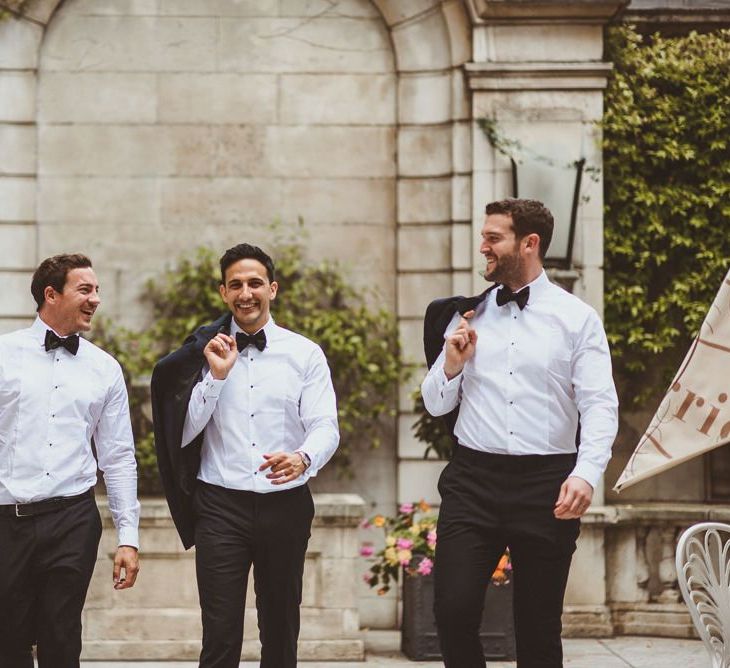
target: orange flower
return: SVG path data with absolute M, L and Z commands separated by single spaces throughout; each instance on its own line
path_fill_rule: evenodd
M 419 503 L 418 506 L 420 511 L 424 513 L 429 512 L 431 509 L 430 505 L 422 499 Z
M 382 515 L 378 515 L 373 518 L 373 519 L 371 523 L 376 527 L 381 528 L 385 525 L 385 519 Z

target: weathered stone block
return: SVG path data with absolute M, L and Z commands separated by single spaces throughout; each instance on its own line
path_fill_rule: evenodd
M 36 162 L 36 127 L 31 125 L 0 124 L 0 163 L 0 173 L 22 176 L 35 174 Z
M 0 71 L 0 121 L 15 122 L 31 122 L 35 120 L 36 110 L 36 75 L 31 72 Z
M 451 235 L 451 263 L 454 268 L 458 269 L 467 270 L 471 270 L 472 254 L 472 250 L 473 244 L 478 242 L 473 241 L 472 226 L 468 223 L 462 224 L 453 224 L 450 229 Z
M 413 427 L 417 419 L 416 414 L 408 413 L 399 416 L 398 425 L 398 456 L 402 459 L 422 459 L 426 448 L 426 444 L 416 438 Z
M 218 43 L 217 19 L 192 17 L 174 18 L 147 16 L 118 16 L 112 20 L 105 16 L 82 16 L 67 14 L 62 11 L 52 22 L 44 42 L 41 57 L 42 69 L 53 71 L 101 71 L 124 72 L 177 71 L 190 72 L 213 71 L 217 68 L 216 50 Z
M 450 269 L 451 243 L 450 224 L 441 225 L 400 226 L 398 230 L 398 270 L 403 271 L 414 271 L 421 270 L 425 271 L 446 270 Z
M 0 228 L 0 267 L 7 269 L 34 269 L 36 264 L 36 247 L 37 231 L 35 225 L 24 225 L 2 224 Z
M 583 525 L 577 545 L 577 549 L 573 557 L 565 598 L 566 605 L 603 605 L 606 600 L 606 581 L 603 575 L 606 571 L 603 527 Z
M 424 363 L 423 337 L 423 317 L 406 320 L 399 319 L 399 332 L 402 349 L 402 356 L 409 364 L 420 365 Z M 410 395 L 413 390 L 420 385 L 425 373 L 421 374 L 420 370 L 414 373 L 409 383 L 402 384 L 402 392 L 399 407 L 401 411 L 411 411 L 413 407 L 413 400 Z
M 394 2 L 386 0 L 374 0 L 374 4 L 379 8 L 385 20 L 389 26 L 393 26 L 423 14 L 434 13 L 434 9 L 438 6 L 440 0 L 398 0 L 398 2 Z
M 602 59 L 603 42 L 601 25 L 570 25 L 563 23 L 532 25 L 519 24 L 489 26 L 489 52 L 497 54 L 500 62 L 558 62 L 566 60 L 566 54 L 570 54 L 570 61 L 598 61 Z
M 389 178 L 378 178 L 356 179 L 335 178 L 331 179 L 285 179 L 281 181 L 281 198 L 276 204 L 275 211 L 270 211 L 269 218 L 273 213 L 285 220 L 294 220 L 301 215 L 307 224 L 366 224 L 390 227 L 395 227 L 395 182 Z
M 399 223 L 431 223 L 438 222 L 442 223 L 451 219 L 451 188 L 452 182 L 450 178 L 439 178 L 413 179 L 409 178 L 398 180 L 398 205 Z
M 160 216 L 160 186 L 154 179 L 97 178 L 82 177 L 40 177 L 38 181 L 38 221 L 45 223 L 65 223 L 75 226 L 79 223 L 87 223 L 124 224 L 132 221 L 158 223 Z
M 437 505 L 441 502 L 437 487 L 438 479 L 446 463 L 445 461 L 433 460 L 401 460 L 399 467 L 399 502 L 409 502 L 424 499 L 428 504 Z
M 452 99 L 452 118 L 456 120 L 469 120 L 471 112 L 471 99 L 469 92 L 465 75 L 462 69 L 454 69 L 451 75 Z
M 398 276 L 398 299 L 401 306 L 399 315 L 404 316 L 422 317 L 428 304 L 435 298 L 451 295 L 449 274 L 444 272 L 432 272 L 430 273 L 422 273 L 402 274 Z
M 299 17 L 308 16 L 342 16 L 350 18 L 363 18 L 382 19 L 374 5 L 368 0 L 338 0 L 335 4 L 328 0 L 307 0 L 306 4 L 298 0 L 279 0 L 279 15 Z
M 399 123 L 404 124 L 434 124 L 447 122 L 451 117 L 451 72 L 438 72 L 436 73 L 404 73 L 400 76 L 398 84 L 398 101 Z
M 184 227 L 191 230 L 197 226 L 202 231 L 208 226 L 239 225 L 239 235 L 243 235 L 251 231 L 240 226 L 252 226 L 273 221 L 279 214 L 281 199 L 282 185 L 278 180 L 262 178 L 220 177 L 215 179 L 207 178 L 175 178 L 163 179 L 159 183 L 161 206 L 160 213 L 162 224 L 171 229 Z
M 394 147 L 394 129 L 384 127 L 309 127 L 267 127 L 264 153 L 270 174 L 278 176 L 295 177 L 329 176 L 342 177 L 389 177 L 395 174 Z
M 451 56 L 449 46 L 449 38 L 443 16 L 440 12 L 430 12 L 425 14 L 418 20 L 404 23 L 393 28 L 391 34 L 398 62 L 399 72 L 419 71 L 446 70 L 451 66 Z
M 459 122 L 452 125 L 452 150 L 454 171 L 460 173 L 468 173 L 471 171 L 472 159 L 472 125 L 468 122 Z
M 22 222 L 35 221 L 36 213 L 35 202 L 36 182 L 35 178 L 15 177 L 2 176 L 0 180 L 0 221 L 7 222 Z
M 159 76 L 157 105 L 159 120 L 164 123 L 199 123 L 203 124 L 242 123 L 260 124 L 275 123 L 277 119 L 277 79 L 271 75 L 209 73 L 205 74 L 189 74 L 167 74 Z
M 451 199 L 451 219 L 454 221 L 470 221 L 472 212 L 471 181 L 471 176 L 465 175 L 461 176 L 454 176 L 452 180 Z
M 280 80 L 280 121 L 285 124 L 315 124 L 391 125 L 395 123 L 395 77 L 391 74 L 299 74 L 295 75 L 281 75 Z
M 28 21 L 15 18 L 10 18 L 0 22 L 0 70 L 11 70 L 15 69 L 22 70 L 35 70 L 38 65 L 38 48 L 43 36 L 43 30 L 41 26 Z
M 459 0 L 448 0 L 442 4 L 442 9 L 449 35 L 449 41 L 451 49 L 451 61 L 453 66 L 459 66 L 468 61 L 472 61 L 472 50 L 471 46 L 472 26 L 465 4 Z
M 2 281 L 3 289 L 0 293 L 0 313 L 4 318 L 30 315 L 35 309 L 35 303 L 31 297 L 30 290 L 32 271 L 23 272 L 13 271 L 4 271 L 0 269 L 0 281 Z
M 354 19 L 339 17 L 323 17 L 304 20 L 297 18 L 263 19 L 254 18 L 246 21 L 221 18 L 217 50 L 220 69 L 224 71 L 240 71 L 243 62 L 248 71 L 263 72 L 381 72 L 393 70 L 393 57 L 386 30 L 381 20 Z
M 144 15 L 153 16 L 158 13 L 158 0 L 75 0 L 71 3 L 66 3 L 63 7 L 63 14 L 69 14 L 99 16 L 119 16 L 117 15 L 125 16 Z
M 450 175 L 452 170 L 451 149 L 451 125 L 421 127 L 407 126 L 400 128 L 398 135 L 398 160 L 400 176 L 441 176 Z
M 230 17 L 266 17 L 278 15 L 278 0 L 159 0 L 159 5 L 157 12 L 161 15 L 186 16 Z
M 47 72 L 42 72 L 39 82 L 39 97 L 38 120 L 44 123 L 99 123 L 104 124 L 127 123 L 155 123 L 157 115 L 156 75 L 139 73 Z M 189 104 L 195 100 L 188 100 Z

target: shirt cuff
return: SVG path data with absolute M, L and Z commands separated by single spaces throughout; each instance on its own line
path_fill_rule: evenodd
M 219 395 L 227 379 L 217 379 L 213 377 L 211 372 L 208 371 L 201 382 L 202 382 L 202 391 L 204 398 L 217 398 Z
M 593 464 L 585 462 L 578 462 L 570 475 L 576 477 L 580 478 L 592 486 L 594 490 L 595 490 L 599 483 L 603 474 L 603 470 L 597 466 Z
M 124 545 L 133 547 L 139 549 L 139 540 L 138 529 L 131 527 L 123 527 L 118 530 L 118 545 L 120 546 Z

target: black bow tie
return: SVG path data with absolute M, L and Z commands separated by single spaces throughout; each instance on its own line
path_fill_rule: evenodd
M 72 354 L 76 356 L 79 346 L 79 336 L 76 334 L 63 338 L 58 336 L 51 330 L 47 330 L 46 332 L 44 344 L 46 352 L 54 350 L 60 347 L 64 348 Z
M 250 344 L 255 346 L 259 351 L 263 351 L 266 346 L 266 335 L 263 329 L 252 335 L 241 332 L 236 333 L 236 342 L 238 351 L 242 351 Z
M 524 309 L 528 302 L 530 289 L 529 286 L 522 289 L 515 293 L 508 286 L 504 285 L 496 292 L 496 301 L 498 306 L 502 306 L 513 300 L 519 306 L 520 310 Z

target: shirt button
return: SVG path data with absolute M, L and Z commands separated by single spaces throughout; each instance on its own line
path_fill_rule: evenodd
M 253 418 L 254 416 L 254 414 L 250 414 L 250 417 Z
M 253 445 L 251 446 L 256 447 L 256 444 L 254 443 L 251 444 Z
M 511 371 L 510 370 L 509 375 L 513 375 L 513 372 Z
M 250 385 L 250 388 L 253 389 L 254 387 L 254 385 Z
M 513 431 L 508 432 L 511 434 L 509 435 L 513 435 Z
M 511 401 L 509 403 L 510 405 L 514 405 L 512 404 L 515 402 Z

